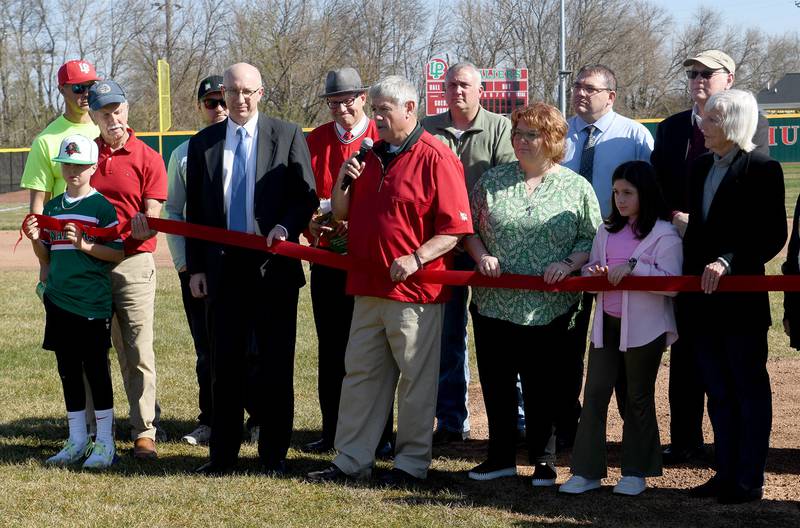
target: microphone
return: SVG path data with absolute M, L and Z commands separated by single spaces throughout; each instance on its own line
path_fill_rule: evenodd
M 374 143 L 373 139 L 369 137 L 365 137 L 362 142 L 359 150 L 355 158 L 359 163 L 363 162 L 367 155 L 370 150 L 372 150 Z M 342 181 L 340 189 L 343 191 L 347 190 L 352 183 L 354 178 L 346 174 Z

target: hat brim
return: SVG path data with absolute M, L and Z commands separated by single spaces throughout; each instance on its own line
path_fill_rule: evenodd
M 121 103 L 127 102 L 127 99 L 123 95 L 113 94 L 108 94 L 106 95 L 102 95 L 96 98 L 94 101 L 90 102 L 90 110 L 96 111 L 110 104 Z
M 727 71 L 727 67 L 721 63 L 715 60 L 708 58 L 704 59 L 696 58 L 691 58 L 683 62 L 683 67 L 689 67 L 696 63 L 707 67 L 713 69 L 724 69 Z
M 354 90 L 351 89 L 333 92 L 323 93 L 318 95 L 319 98 L 331 97 L 332 96 L 350 94 L 358 94 L 367 92 L 370 87 L 369 86 L 365 86 L 360 89 Z
M 53 162 L 64 163 L 68 164 L 81 165 L 94 165 L 98 161 L 80 161 L 70 158 L 65 158 L 57 157 L 52 159 Z
M 202 102 L 205 99 L 210 95 L 215 94 L 221 94 L 223 93 L 222 89 L 217 89 L 219 90 L 210 90 L 198 98 L 198 102 Z
M 71 84 L 73 85 L 77 84 L 81 84 L 92 81 L 96 82 L 101 80 L 96 74 L 94 75 L 88 75 L 74 78 L 66 80 L 66 81 L 58 86 L 63 86 L 67 84 Z

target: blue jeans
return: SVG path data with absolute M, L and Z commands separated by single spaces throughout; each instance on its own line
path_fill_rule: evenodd
M 454 432 L 466 432 L 470 430 L 468 404 L 468 386 L 470 375 L 467 347 L 467 332 L 468 316 L 467 311 L 468 287 L 451 287 L 451 298 L 445 305 L 442 331 L 440 369 L 436 413 L 438 427 Z M 455 255 L 454 270 L 474 270 L 474 261 L 465 253 Z

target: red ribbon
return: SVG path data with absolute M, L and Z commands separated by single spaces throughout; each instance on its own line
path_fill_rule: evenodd
M 700 276 L 650 277 L 627 276 L 617 287 L 612 286 L 605 277 L 569 277 L 555 284 L 546 284 L 541 276 L 504 274 L 497 278 L 490 278 L 473 271 L 436 271 L 423 269 L 413 274 L 408 280 L 412 281 L 457 286 L 474 286 L 560 292 L 575 291 L 637 290 L 642 291 L 700 291 Z M 277 254 L 343 270 L 368 271 L 374 273 L 388 273 L 387 269 L 372 262 L 286 241 L 275 241 L 271 247 L 267 245 L 265 236 L 236 232 L 218 228 L 159 218 L 148 218 L 148 227 L 165 233 L 204 240 L 211 242 Z M 729 292 L 800 291 L 800 275 L 754 276 L 735 275 L 721 277 L 717 291 Z M 62 230 L 67 223 L 80 224 L 86 233 L 101 240 L 113 240 L 130 230 L 129 221 L 109 229 L 87 226 L 76 220 L 61 220 L 41 215 L 28 215 L 23 223 L 31 216 L 36 216 L 40 229 Z

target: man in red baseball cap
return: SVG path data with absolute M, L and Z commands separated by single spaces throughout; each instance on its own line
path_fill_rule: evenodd
M 94 66 L 87 61 L 82 59 L 68 61 L 60 67 L 57 76 L 59 91 L 64 99 L 64 113 L 48 125 L 34 140 L 27 158 L 20 186 L 30 190 L 30 212 L 42 214 L 44 204 L 51 198 L 59 195 L 64 192 L 66 184 L 62 176 L 60 164 L 52 161 L 58 154 L 61 143 L 65 137 L 78 134 L 90 138 L 99 137 L 99 129 L 92 121 L 88 113 L 88 88 L 99 79 Z M 46 281 L 47 269 L 43 264 L 40 276 L 42 282 Z

